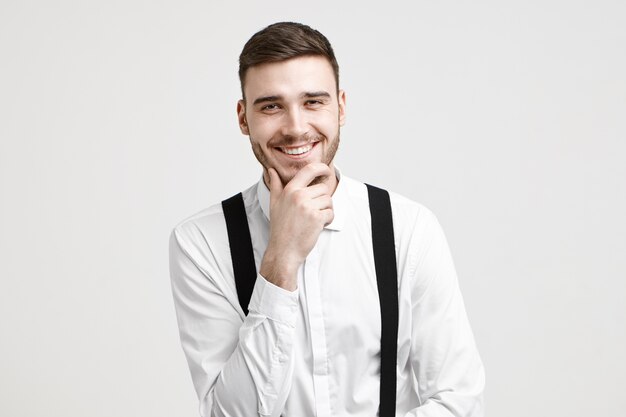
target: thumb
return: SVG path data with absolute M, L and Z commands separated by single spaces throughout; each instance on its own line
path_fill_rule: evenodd
M 275 198 L 283 191 L 283 187 L 282 182 L 278 174 L 274 168 L 269 168 L 268 171 L 270 183 L 269 185 L 271 198 Z

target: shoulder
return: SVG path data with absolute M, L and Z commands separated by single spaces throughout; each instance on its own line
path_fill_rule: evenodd
M 429 222 L 436 221 L 436 218 L 431 210 L 422 204 L 411 199 L 403 195 L 375 184 L 370 184 L 376 187 L 385 189 L 389 194 L 394 224 L 398 230 L 405 230 L 409 227 L 413 226 L 417 223 Z M 369 207 L 369 196 L 366 184 L 349 177 L 343 176 L 341 181 L 345 180 L 346 189 L 350 199 L 357 204 L 365 207 Z
M 226 224 L 224 218 L 224 213 L 221 202 L 212 205 L 186 218 L 178 223 L 173 229 L 171 233 L 171 240 L 177 242 L 182 248 L 191 250 L 195 247 L 210 245 L 212 243 L 220 244 L 221 241 L 227 238 Z M 259 204 L 256 197 L 256 184 L 246 189 L 242 193 L 247 212 L 252 211 L 254 206 Z
M 447 256 L 447 243 L 442 229 L 437 218 L 431 210 L 422 204 L 396 192 L 387 190 L 389 194 L 392 210 L 394 238 L 399 276 L 401 281 L 409 283 L 422 290 L 427 287 L 431 277 L 434 276 L 433 270 L 437 268 L 437 261 L 433 264 L 433 260 L 440 260 Z M 357 181 L 349 180 L 354 182 L 351 187 L 355 199 L 360 201 L 359 205 L 365 210 L 369 210 L 367 186 Z M 414 280 L 420 270 L 422 279 Z

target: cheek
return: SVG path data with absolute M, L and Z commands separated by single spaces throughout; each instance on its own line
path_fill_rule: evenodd
M 271 120 L 267 119 L 260 120 L 251 120 L 248 125 L 251 135 L 253 135 L 257 141 L 261 142 L 265 142 L 271 138 L 275 133 L 278 129 L 275 122 Z
M 330 138 L 333 138 L 336 134 L 340 126 L 339 121 L 338 119 L 332 119 L 330 118 L 326 120 L 323 124 L 319 125 L 319 128 L 324 135 Z

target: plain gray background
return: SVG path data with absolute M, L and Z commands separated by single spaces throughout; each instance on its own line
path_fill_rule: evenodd
M 298 20 L 321 30 L 334 44 L 348 101 L 348 117 L 336 163 L 347 175 L 402 193 L 434 210 L 445 230 L 455 259 L 467 309 L 487 372 L 487 416 L 624 416 L 626 329 L 626 186 L 626 3 L 622 1 L 532 1 L 306 2 L 119 1 L 0 1 L 0 416 L 197 416 L 197 403 L 179 341 L 169 283 L 167 248 L 169 232 L 178 221 L 254 183 L 261 173 L 246 138 L 238 132 L 235 107 L 239 94 L 236 59 L 245 41 L 258 29 L 279 20 Z

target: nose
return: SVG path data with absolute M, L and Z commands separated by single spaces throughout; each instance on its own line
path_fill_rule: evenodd
M 284 118 L 281 132 L 283 136 L 289 136 L 295 138 L 297 138 L 305 134 L 308 130 L 308 124 L 305 115 L 300 108 L 294 106 L 294 108 L 290 108 L 288 112 L 286 112 Z

